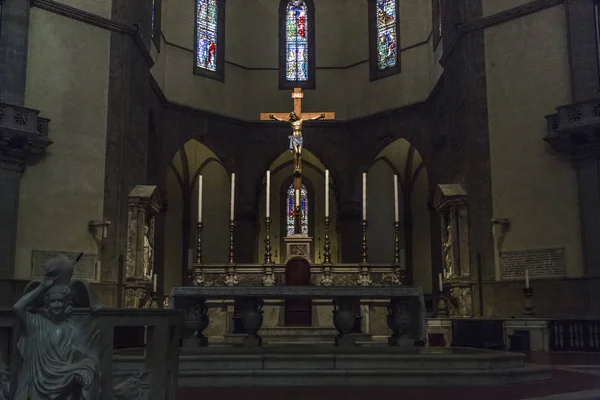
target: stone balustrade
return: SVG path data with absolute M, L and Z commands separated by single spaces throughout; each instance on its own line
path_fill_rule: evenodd
M 208 341 L 203 332 L 209 324 L 207 300 L 218 299 L 223 300 L 234 299 L 240 301 L 242 308 L 242 321 L 247 334 L 243 341 L 244 346 L 262 346 L 262 340 L 259 333 L 263 320 L 263 300 L 270 299 L 303 298 L 318 299 L 333 299 L 333 323 L 338 332 L 335 342 L 336 345 L 355 345 L 354 340 L 350 333 L 355 323 L 353 305 L 357 299 L 389 299 L 387 323 L 392 332 L 388 340 L 389 345 L 402 346 L 424 345 L 426 330 L 426 314 L 422 289 L 418 287 L 408 286 L 353 287 L 330 286 L 274 286 L 270 287 L 250 286 L 212 287 L 191 286 L 173 288 L 168 307 L 185 310 L 183 336 L 184 346 L 208 346 Z
M 179 350 L 180 330 L 183 320 L 183 313 L 177 310 L 159 309 L 130 309 L 102 308 L 92 314 L 98 321 L 107 351 L 102 352 L 101 358 L 102 388 L 102 399 L 113 400 L 113 387 L 118 380 L 113 371 L 113 348 L 115 327 L 146 327 L 146 345 L 144 353 L 144 365 L 141 371 L 130 371 L 130 375 L 136 373 L 142 373 L 147 374 L 145 380 L 148 384 L 148 398 L 157 399 L 173 399 L 176 395 L 179 363 Z M 4 357 L 7 364 L 7 372 L 11 377 L 11 389 L 16 388 L 16 371 L 20 371 L 21 361 L 17 346 L 20 335 L 20 325 L 12 309 L 0 309 L 0 351 Z M 74 309 L 73 317 L 89 315 L 90 309 Z M 127 378 L 126 373 L 120 379 Z

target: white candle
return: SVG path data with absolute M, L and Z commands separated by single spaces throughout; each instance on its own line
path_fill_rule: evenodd
M 266 177 L 266 217 L 269 218 L 270 216 L 270 170 L 267 170 Z
M 529 288 L 529 273 L 527 268 L 525 271 L 525 288 Z
M 394 215 L 395 217 L 394 222 L 399 222 L 399 213 L 398 192 L 398 175 L 394 175 L 393 184 L 394 182 Z
M 231 173 L 231 194 L 230 213 L 230 220 L 234 222 L 234 214 L 235 194 L 235 173 Z
M 366 188 L 367 174 L 365 173 L 364 172 L 362 177 L 363 179 L 363 220 L 367 220 L 366 215 L 367 215 L 366 210 L 366 203 L 367 199 L 366 192 Z
M 325 217 L 329 217 L 329 172 L 327 169 L 325 172 Z
M 201 174 L 198 178 L 198 222 L 201 223 L 202 221 L 202 202 L 203 182 L 203 177 Z
M 439 291 L 442 292 L 443 290 L 443 284 L 442 273 L 439 273 L 438 276 Z
M 300 190 L 298 189 L 296 189 L 296 207 L 300 207 L 301 203 L 300 205 Z
M 156 293 L 157 291 L 157 274 L 154 274 L 153 277 L 153 292 Z

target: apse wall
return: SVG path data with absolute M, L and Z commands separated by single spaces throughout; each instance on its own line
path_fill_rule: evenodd
M 33 7 L 30 15 L 25 106 L 43 111 L 40 115 L 50 119 L 49 138 L 53 143 L 48 149 L 44 158 L 36 165 L 28 167 L 21 180 L 18 216 L 15 279 L 30 279 L 32 250 L 83 253 L 98 256 L 100 249 L 87 227 L 90 221 L 103 219 L 108 84 L 109 64 L 109 31 Z M 111 1 L 78 0 L 61 2 L 110 18 Z
M 183 2 L 163 7 L 162 28 L 166 40 L 157 59 L 160 65 L 153 68 L 153 73 L 169 101 L 248 120 L 256 120 L 260 112 L 286 112 L 291 106 L 289 90 L 278 90 L 278 14 L 279 0 L 228 0 L 226 4 L 225 29 L 225 81 L 221 82 L 193 75 L 194 2 Z M 315 1 L 317 90 L 306 91 L 304 110 L 336 111 L 338 119 L 349 119 L 422 101 L 426 99 L 439 74 L 439 68 L 429 40 L 431 28 L 431 1 L 400 0 L 400 47 L 404 49 L 425 41 L 425 44 L 400 52 L 402 73 L 370 83 L 368 60 L 369 54 L 367 8 L 367 0 L 347 0 L 342 1 Z
M 579 277 L 583 275 L 577 184 L 576 174 L 569 161 L 552 152 L 543 140 L 547 133 L 545 116 L 554 112 L 556 107 L 571 103 L 567 24 L 565 5 L 560 5 L 495 26 L 485 30 L 485 45 L 493 207 L 493 217 L 508 218 L 511 224 L 502 247 L 503 252 L 517 252 L 564 248 L 566 277 Z M 503 309 L 486 309 L 486 315 L 497 314 L 516 315 L 523 306 L 518 296 L 523 281 L 514 284 L 510 292 L 500 293 L 501 288 L 490 288 L 485 303 L 489 307 L 495 304 Z M 518 5 L 526 1 L 512 1 L 500 2 L 488 0 L 484 2 L 484 14 L 498 12 L 499 2 L 503 8 Z M 500 266 L 496 265 L 496 279 L 502 279 Z M 490 301 L 492 296 L 501 296 L 503 301 Z M 561 307 L 569 302 L 561 302 Z
M 309 194 L 309 223 L 312 223 L 312 228 L 309 224 L 309 231 L 313 237 L 313 245 L 314 253 L 313 264 L 322 262 L 325 229 L 324 224 L 325 208 L 324 181 L 324 168 L 321 162 L 312 154 L 303 149 L 303 174 L 306 182 L 310 182 L 312 190 Z M 286 249 L 283 239 L 285 235 L 285 203 L 287 199 L 282 193 L 281 188 L 287 185 L 289 179 L 293 172 L 292 163 L 282 168 L 277 168 L 292 160 L 292 152 L 286 152 L 271 165 L 271 216 L 272 222 L 270 234 L 273 256 L 277 253 L 278 257 L 274 258 L 274 262 L 284 262 L 285 260 L 281 251 Z M 336 222 L 337 206 L 332 184 L 330 181 L 330 220 L 329 233 L 331 245 L 331 262 L 338 262 L 338 243 L 336 231 Z M 264 259 L 264 250 L 265 228 L 264 224 L 265 210 L 265 192 L 263 183 L 260 190 L 258 205 L 258 211 L 260 226 L 257 247 L 257 262 L 262 263 Z M 306 164 L 311 163 L 316 169 Z

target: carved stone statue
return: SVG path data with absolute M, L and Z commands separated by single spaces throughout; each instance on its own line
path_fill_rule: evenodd
M 471 289 L 467 287 L 453 287 L 450 291 L 451 302 L 453 306 L 454 310 L 454 316 L 463 317 L 472 317 L 472 306 Z
M 282 122 L 288 122 L 292 128 L 292 135 L 289 136 L 290 142 L 289 149 L 294 152 L 294 166 L 295 172 L 301 172 L 301 155 L 303 144 L 302 126 L 304 122 L 308 121 L 317 120 L 325 118 L 324 112 L 317 116 L 309 118 L 301 118 L 292 111 L 289 115 L 289 119 L 280 118 L 272 114 L 269 115 L 269 118 Z
M 74 265 L 68 257 L 62 255 L 48 261 L 44 267 L 44 276 L 42 282 L 32 282 L 26 287 L 24 295 L 13 307 L 24 329 L 24 333 L 17 345 L 24 361 L 18 379 L 15 400 L 78 399 L 93 400 L 100 398 L 99 352 L 102 346 L 99 339 L 100 333 L 90 315 L 77 318 L 72 316 L 71 311 L 74 306 L 94 308 L 89 287 L 82 281 L 71 281 Z
M 454 267 L 453 248 L 452 225 L 448 225 L 447 230 L 447 240 L 442 246 L 442 250 L 444 258 L 444 274 L 445 278 L 452 278 L 454 274 Z
M 152 279 L 153 274 L 154 262 L 154 255 L 152 246 L 148 237 L 149 231 L 148 226 L 144 226 L 144 245 L 143 264 L 144 268 L 143 273 L 144 273 L 144 277 L 148 279 Z

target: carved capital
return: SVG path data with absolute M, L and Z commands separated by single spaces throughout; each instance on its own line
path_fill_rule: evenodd
M 50 120 L 46 118 L 38 117 L 39 111 L 19 106 L 2 103 L 0 103 L 0 168 L 14 170 L 22 172 L 27 164 L 34 164 L 44 156 L 46 148 L 53 142 L 48 139 L 48 128 Z

